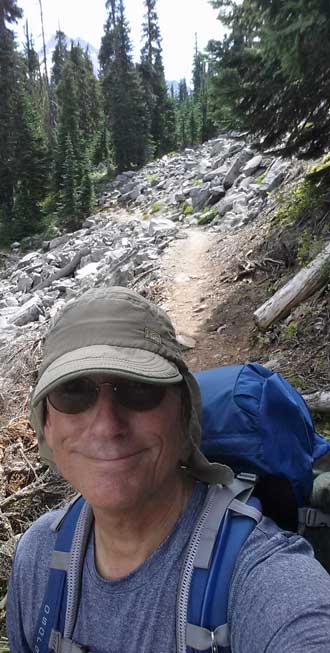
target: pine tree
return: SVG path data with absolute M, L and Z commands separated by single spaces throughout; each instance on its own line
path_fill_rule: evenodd
M 180 104 L 182 104 L 188 97 L 188 92 L 186 80 L 185 78 L 184 78 L 180 80 L 179 84 L 179 88 L 178 99 Z
M 213 6 L 219 9 L 219 17 L 229 28 L 228 36 L 220 43 L 210 42 L 209 49 L 214 71 L 211 87 L 211 99 L 214 116 L 219 121 L 240 125 L 262 139 L 265 147 L 285 142 L 287 152 L 299 151 L 310 154 L 329 147 L 330 139 L 330 6 L 326 0 L 289 0 L 285 2 L 270 2 L 266 0 L 245 0 L 241 3 L 230 0 L 212 0 Z
M 155 149 L 155 155 L 159 156 L 167 151 L 169 146 L 168 139 L 168 130 L 167 125 L 170 119 L 166 112 L 171 111 L 171 106 L 168 102 L 167 88 L 162 57 L 161 38 L 156 9 L 156 0 L 145 0 L 146 13 L 143 25 L 143 33 L 144 43 L 141 53 L 141 61 L 140 70 L 145 91 L 148 110 L 151 117 L 151 135 Z
M 14 198 L 14 192 L 17 176 L 15 169 L 15 146 L 16 142 L 15 125 L 15 114 L 17 106 L 18 58 L 15 48 L 14 36 L 12 31 L 6 26 L 15 22 L 23 14 L 17 6 L 16 0 L 0 0 L 0 96 L 1 100 L 0 109 L 0 220 L 5 226 L 5 231 L 9 228 L 12 218 Z
M 38 113 L 36 113 L 30 86 L 31 79 L 28 59 L 24 60 L 16 51 L 13 32 L 6 26 L 22 15 L 14 0 L 0 0 L 0 95 L 1 99 L 0 118 L 0 220 L 2 224 L 3 237 L 8 240 L 33 233 L 42 227 L 42 218 L 41 203 L 47 190 L 48 172 L 47 151 Z
M 94 189 L 91 177 L 89 166 L 89 161 L 87 157 L 85 157 L 82 165 L 81 176 L 81 182 L 79 190 L 79 197 L 78 201 L 79 215 L 82 217 L 87 217 L 91 214 L 94 203 Z
M 194 87 L 193 92 L 194 109 L 196 122 L 197 136 L 197 141 L 202 143 L 211 138 L 215 132 L 215 127 L 210 115 L 209 106 L 209 77 L 206 58 L 198 49 L 197 36 L 196 33 L 194 60 L 193 61 L 193 83 Z
M 57 87 L 61 79 L 63 67 L 68 56 L 66 35 L 60 30 L 56 31 L 55 41 L 56 45 L 52 57 L 52 61 L 51 82 L 53 87 Z
M 88 50 L 83 51 L 79 44 L 72 43 L 69 55 L 72 63 L 72 69 L 76 84 L 79 107 L 79 127 L 80 133 L 85 142 L 86 146 L 92 147 L 98 133 L 101 122 L 101 116 L 100 99 L 98 82 L 94 74 L 92 61 L 91 61 Z
M 65 158 L 63 164 L 63 172 L 59 197 L 58 208 L 59 213 L 62 224 L 69 230 L 74 230 L 78 228 L 80 224 L 79 207 L 80 172 L 70 135 L 68 134 L 65 140 Z
M 75 161 L 75 166 L 79 168 L 83 155 L 83 147 L 79 124 L 80 112 L 78 91 L 77 84 L 74 73 L 72 61 L 68 58 L 63 67 L 61 78 L 56 90 L 58 101 L 59 118 L 58 123 L 58 139 L 55 160 L 55 166 L 54 187 L 55 193 L 59 192 L 63 184 L 63 179 L 66 172 L 67 143 L 70 142 L 70 148 L 72 148 L 72 156 Z
M 105 114 L 109 121 L 114 155 L 116 165 L 121 170 L 143 165 L 149 159 L 151 151 L 149 128 L 149 116 L 143 89 L 140 80 L 139 74 L 132 61 L 131 46 L 129 35 L 129 30 L 126 20 L 123 0 L 107 0 L 105 7 L 109 10 L 100 52 L 100 59 L 105 109 Z

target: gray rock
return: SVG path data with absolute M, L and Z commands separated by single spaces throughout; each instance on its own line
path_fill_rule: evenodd
M 25 256 L 18 262 L 17 267 L 19 269 L 26 267 L 32 261 L 39 255 L 34 252 L 32 253 L 30 253 Z
M 257 171 L 260 166 L 262 162 L 262 155 L 256 155 L 244 166 L 243 171 L 244 173 L 248 175 L 252 175 Z
M 250 176 L 240 179 L 238 186 L 237 185 L 238 190 L 247 190 L 251 188 L 251 184 L 255 183 L 254 182 L 254 177 Z
M 211 195 L 210 191 L 210 187 L 208 184 L 198 188 L 192 188 L 190 192 L 190 196 L 192 201 L 193 211 L 199 211 L 206 207 L 209 199 Z
M 17 282 L 17 290 L 21 292 L 26 292 L 30 290 L 32 286 L 33 282 L 32 277 L 27 274 L 24 271 L 20 276 Z
M 196 167 L 196 162 L 191 160 L 187 160 L 186 162 L 185 160 L 184 166 L 186 171 L 190 171 L 195 169 Z
M 234 198 L 234 196 L 225 196 L 216 206 L 217 209 L 220 216 L 224 216 L 227 212 L 232 210 L 233 206 Z
M 159 234 L 168 235 L 174 235 L 177 231 L 178 227 L 172 221 L 165 218 L 152 218 L 148 223 L 148 233 L 151 235 Z
M 175 200 L 177 203 L 181 203 L 185 201 L 186 196 L 184 192 L 179 192 L 175 194 Z
M 177 336 L 177 340 L 183 350 L 188 350 L 193 349 L 196 345 L 196 339 L 195 341 L 192 337 L 182 334 L 178 334 Z
M 205 182 L 211 181 L 217 177 L 220 179 L 223 179 L 226 171 L 223 167 L 221 167 L 214 170 L 208 172 L 204 175 L 203 180 Z
M 53 250 L 57 248 L 62 246 L 70 240 L 72 236 L 72 234 L 66 234 L 61 236 L 60 236 L 53 239 L 49 241 L 48 246 L 48 250 L 52 251 Z
M 9 295 L 5 297 L 5 305 L 9 307 L 13 307 L 18 306 L 18 302 L 17 298 L 13 295 Z
M 94 276 L 97 271 L 99 266 L 99 262 L 92 262 L 75 271 L 75 278 L 78 280 L 82 280 L 91 275 Z
M 224 179 L 224 185 L 225 189 L 229 189 L 233 185 L 241 170 L 248 160 L 252 158 L 253 154 L 251 150 L 245 147 L 236 158 L 227 173 Z
M 213 205 L 214 204 L 218 202 L 224 197 L 226 192 L 223 186 L 212 186 L 210 190 L 210 195 L 209 204 Z
M 31 322 L 38 321 L 40 313 L 42 315 L 42 306 L 40 298 L 38 296 L 34 296 L 17 309 L 13 311 L 12 315 L 8 315 L 7 319 L 8 323 L 17 326 L 23 326 Z
M 288 164 L 280 159 L 276 160 L 268 171 L 263 181 L 259 186 L 259 191 L 265 193 L 270 192 L 276 189 L 282 182 L 284 178 L 288 168 Z
M 215 141 L 214 142 L 213 140 L 214 144 L 211 150 L 210 155 L 212 157 L 217 156 L 224 151 L 225 147 L 225 143 L 224 139 L 219 139 Z
M 97 224 L 96 220 L 92 216 L 86 218 L 83 224 L 83 228 L 90 229 L 96 226 Z

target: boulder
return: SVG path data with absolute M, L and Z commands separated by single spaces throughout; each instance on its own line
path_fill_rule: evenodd
M 243 169 L 243 172 L 248 175 L 252 175 L 257 171 L 260 166 L 262 162 L 262 155 L 257 155 L 250 159 Z
M 220 186 L 217 186 L 211 187 L 210 192 L 209 205 L 213 205 L 218 202 L 224 197 L 226 192 L 224 188 L 225 187 L 218 185 Z
M 163 234 L 164 235 L 174 235 L 177 231 L 178 228 L 172 221 L 165 218 L 151 218 L 148 223 L 148 231 L 149 235 Z
M 234 183 L 236 179 L 240 174 L 241 170 L 248 160 L 252 158 L 253 153 L 249 148 L 244 148 L 240 153 L 235 159 L 224 178 L 224 186 L 226 190 L 230 188 Z
M 17 326 L 23 326 L 31 322 L 38 321 L 39 315 L 43 313 L 42 304 L 39 296 L 34 296 L 17 309 L 14 309 L 12 313 L 6 317 L 9 324 Z
M 199 187 L 192 188 L 190 192 L 190 196 L 192 201 L 193 211 L 199 211 L 206 207 L 209 199 L 211 195 L 210 188 L 209 184 Z
M 19 277 L 17 283 L 17 290 L 24 293 L 30 290 L 32 286 L 33 282 L 32 278 L 25 272 L 23 272 Z
M 217 209 L 220 216 L 224 216 L 227 212 L 232 210 L 233 206 L 234 198 L 234 196 L 225 196 L 216 206 Z
M 92 262 L 79 269 L 75 271 L 75 277 L 77 280 L 81 280 L 91 275 L 95 275 L 99 266 L 99 262 Z
M 211 181 L 215 178 L 218 177 L 221 179 L 223 179 L 226 172 L 226 169 L 222 168 L 224 167 L 220 167 L 216 169 L 208 172 L 204 175 L 203 180 L 205 182 Z
M 268 171 L 263 181 L 259 186 L 259 191 L 263 193 L 267 193 L 272 191 L 276 189 L 282 182 L 284 178 L 288 168 L 288 163 L 284 162 L 280 159 L 274 161 L 274 162 Z

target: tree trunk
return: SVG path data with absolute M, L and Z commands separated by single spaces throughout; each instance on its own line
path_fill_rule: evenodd
M 317 291 L 329 279 L 330 265 L 330 243 L 306 268 L 299 271 L 295 276 L 260 307 L 254 312 L 254 318 L 257 325 L 261 330 L 265 330 L 275 321 L 290 314 L 291 310 L 307 299 Z

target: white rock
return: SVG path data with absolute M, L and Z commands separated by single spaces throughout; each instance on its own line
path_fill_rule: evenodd
M 77 280 L 81 280 L 91 275 L 95 275 L 97 271 L 99 266 L 99 262 L 93 262 L 95 263 L 90 263 L 82 268 L 81 268 L 75 272 L 75 277 Z

